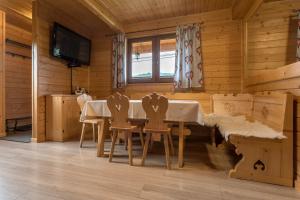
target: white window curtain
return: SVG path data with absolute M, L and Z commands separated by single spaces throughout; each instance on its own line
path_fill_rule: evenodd
M 297 55 L 296 53 L 297 61 L 300 61 L 300 12 L 298 12 L 298 19 L 297 34 L 297 53 L 296 51 Z
M 194 25 L 178 26 L 176 32 L 176 49 L 175 66 L 175 70 L 174 83 L 175 89 L 203 89 L 203 75 L 201 51 L 200 28 L 199 24 L 192 24 Z
M 112 64 L 113 84 L 113 89 L 123 88 L 126 84 L 126 55 L 125 57 L 126 41 L 125 35 L 124 33 L 120 33 L 113 38 L 113 42 L 112 47 L 113 48 L 112 55 Z

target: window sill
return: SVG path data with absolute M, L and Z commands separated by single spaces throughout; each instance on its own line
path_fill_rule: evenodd
M 160 82 L 162 83 L 156 82 L 143 82 L 145 83 L 141 82 L 138 82 L 134 83 L 128 83 L 127 86 L 132 86 L 145 85 L 149 86 L 154 85 L 173 85 L 173 83 L 171 82 Z

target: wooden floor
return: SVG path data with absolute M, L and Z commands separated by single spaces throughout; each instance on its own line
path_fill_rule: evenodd
M 140 148 L 136 147 L 135 151 L 136 157 L 134 161 L 136 166 L 130 167 L 127 163 L 127 156 L 122 145 L 116 151 L 117 156 L 113 163 L 108 163 L 107 158 L 97 158 L 95 144 L 91 142 L 85 143 L 85 148 L 79 149 L 79 142 L 53 143 L 20 143 L 5 141 L 0 141 L 0 199 L 7 200 L 73 200 L 90 199 L 94 200 L 105 199 L 119 199 L 126 200 L 145 199 L 149 200 L 170 199 L 199 199 L 203 200 L 210 199 L 217 200 L 221 199 L 228 200 L 238 199 L 243 200 L 265 199 L 274 200 L 300 199 L 300 194 L 291 188 L 227 178 L 227 173 L 231 166 L 231 157 L 227 155 L 222 147 L 216 149 L 200 141 L 188 142 L 187 147 L 185 167 L 181 169 L 176 168 L 176 159 L 173 160 L 173 170 L 169 171 L 164 168 L 164 156 L 160 154 L 161 146 L 154 146 L 155 151 L 146 159 L 146 167 L 139 167 Z

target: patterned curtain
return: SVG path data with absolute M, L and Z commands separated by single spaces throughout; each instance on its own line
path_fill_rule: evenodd
M 194 88 L 197 89 L 201 89 L 203 86 L 202 60 L 201 53 L 200 28 L 198 24 L 193 25 L 185 26 L 178 26 L 176 32 L 176 49 L 175 66 L 175 70 L 174 85 L 176 89 L 190 89 Z
M 298 61 L 300 61 L 300 12 L 298 12 L 298 19 L 297 34 L 297 55 L 296 56 Z
M 113 84 L 113 89 L 122 88 L 126 85 L 126 76 L 125 61 L 126 63 L 125 56 L 125 48 L 126 50 L 125 43 L 125 34 L 121 33 L 119 34 L 113 38 L 113 43 L 112 48 L 113 46 L 112 59 L 112 64 Z

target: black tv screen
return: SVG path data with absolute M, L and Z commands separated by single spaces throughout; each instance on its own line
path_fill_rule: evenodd
M 77 63 L 77 65 L 83 64 L 84 65 L 88 65 L 90 64 L 90 60 L 91 42 L 90 40 L 82 36 L 63 26 L 57 23 L 54 23 L 52 43 L 52 55 L 55 57 L 61 58 L 66 60 L 70 62 L 71 63 Z

